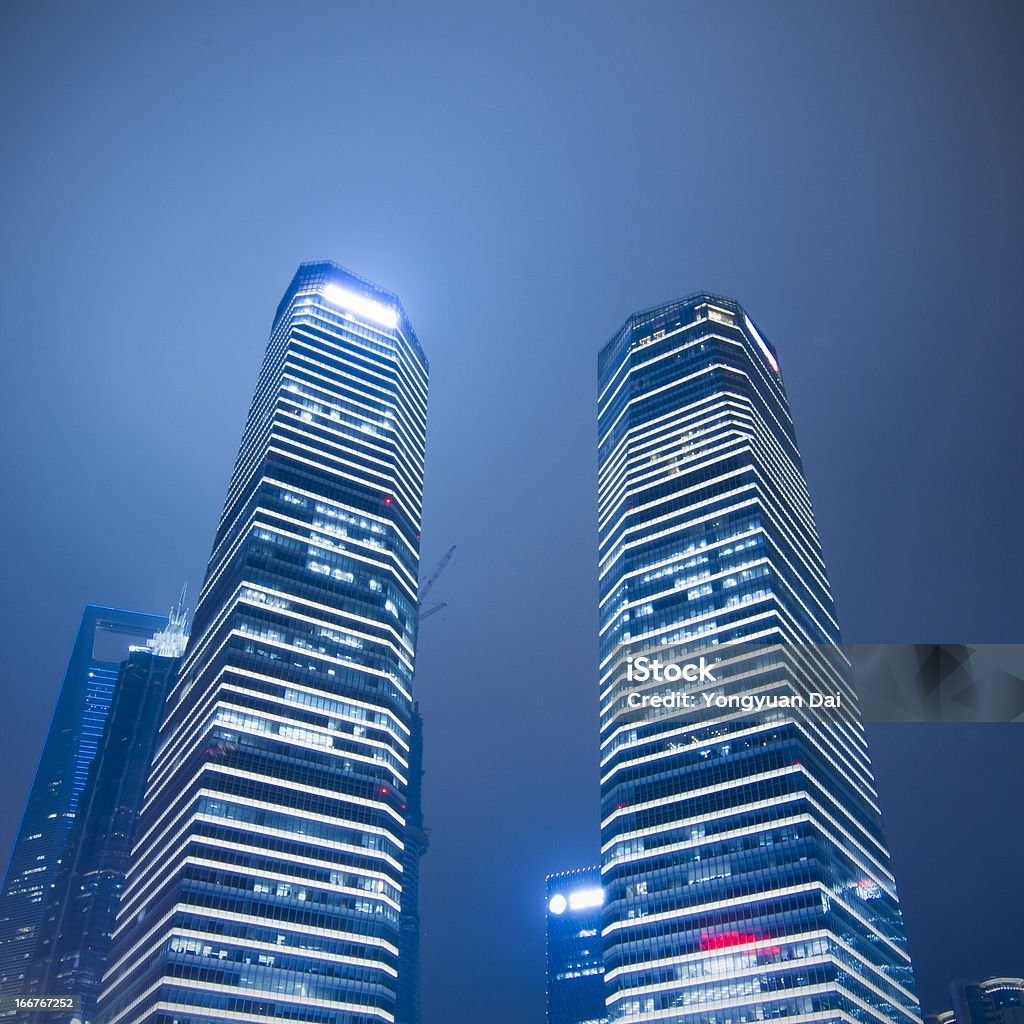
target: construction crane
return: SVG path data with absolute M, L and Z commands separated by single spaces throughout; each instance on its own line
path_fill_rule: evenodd
M 420 588 L 418 600 L 418 621 L 422 622 L 429 617 L 447 607 L 447 602 L 439 602 L 428 606 L 424 606 L 424 599 L 448 565 L 457 546 L 453 544 L 439 562 L 431 574 Z
M 418 622 L 422 623 L 425 620 L 431 616 L 447 607 L 447 602 L 437 602 L 422 611 L 418 617 Z

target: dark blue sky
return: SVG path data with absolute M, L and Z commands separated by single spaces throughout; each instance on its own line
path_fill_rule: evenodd
M 1022 289 L 1022 8 L 1008 3 L 521 3 L 515 4 L 9 3 L 0 8 L 0 301 L 3 348 L 0 670 L 8 726 L 1 749 L 0 850 L 9 848 L 83 603 L 164 610 L 186 578 L 198 588 L 275 305 L 300 260 L 330 257 L 400 293 L 432 363 L 424 560 L 458 543 L 457 557 L 435 592 L 450 608 L 425 623 L 418 680 L 426 721 L 426 803 L 434 841 L 424 865 L 424 1024 L 532 1024 L 543 1016 L 543 874 L 596 859 L 596 352 L 630 311 L 704 288 L 739 298 L 779 349 L 845 633 L 853 641 L 1021 641 L 1022 467 L 1020 432 Z M 939 1008 L 949 977 L 1024 972 L 1019 866 L 1024 735 L 1014 727 L 873 727 L 878 782 L 925 1006 Z

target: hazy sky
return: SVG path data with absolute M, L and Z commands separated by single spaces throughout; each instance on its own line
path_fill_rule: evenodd
M 434 836 L 423 867 L 424 1024 L 536 1024 L 543 1020 L 543 875 L 596 860 L 596 352 L 631 311 L 705 288 L 739 298 L 779 349 L 845 635 L 853 641 L 1021 641 L 1021 429 L 1023 8 L 1011 3 L 233 3 L 6 3 L 0 6 L 0 329 L 3 341 L 0 681 L 5 700 L 0 851 L 10 847 L 83 603 L 164 611 L 186 578 L 198 589 L 276 303 L 300 260 L 330 257 L 400 294 L 432 363 L 424 547 L 427 568 L 454 542 L 459 551 L 433 595 L 450 607 L 424 624 L 418 682 L 426 723 L 426 811 Z M 883 808 L 925 1008 L 939 1009 L 950 977 L 1024 973 L 1020 871 L 1024 734 L 1016 727 L 887 726 L 870 730 Z

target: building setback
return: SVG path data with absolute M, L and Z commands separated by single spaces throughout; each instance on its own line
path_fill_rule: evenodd
M 167 705 L 100 1002 L 99 1019 L 109 1024 L 217 1024 L 281 1020 L 327 1024 L 372 1024 L 393 1019 L 397 993 L 410 742 L 428 364 L 397 296 L 329 262 L 302 264 L 278 308 L 193 622 L 190 644 Z
M 33 957 L 46 904 L 78 810 L 78 806 L 108 717 L 120 663 L 127 656 L 130 645 L 140 643 L 166 624 L 166 617 L 91 605 L 84 610 L 58 697 L 0 894 L 0 997 L 5 1005 L 21 992 L 27 968 Z
M 119 668 L 111 708 L 56 878 L 47 901 L 36 946 L 22 991 L 24 996 L 71 996 L 78 1000 L 74 1010 L 37 1012 L 24 1015 L 33 1024 L 92 1024 L 120 898 L 127 870 L 166 695 L 173 683 L 186 640 L 184 611 L 172 611 L 168 626 L 132 652 Z
M 611 1021 L 725 1024 L 777 1019 L 915 1024 L 920 1015 L 861 722 L 849 682 L 831 595 L 776 351 L 737 302 L 702 292 L 631 316 L 601 352 L 599 362 L 599 509 L 602 855 L 606 994 Z M 799 658 L 825 691 L 841 694 L 849 709 L 845 718 L 709 708 L 703 711 L 630 710 L 625 658 L 660 649 L 705 653 L 727 676 L 713 685 L 732 694 L 785 692 L 789 686 L 778 658 Z

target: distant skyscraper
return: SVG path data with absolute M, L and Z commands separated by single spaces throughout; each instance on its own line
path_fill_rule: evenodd
M 603 899 L 600 868 L 596 866 L 549 875 L 546 881 L 547 921 L 547 1024 L 604 1024 L 606 1020 L 601 934 Z
M 613 1021 L 724 1024 L 776 1019 L 910 1024 L 921 1019 L 862 728 L 847 677 L 831 595 L 776 352 L 736 301 L 701 293 L 631 316 L 601 352 L 599 363 L 599 472 L 602 834 L 605 962 L 609 1015 Z M 752 643 L 800 655 L 825 692 L 840 693 L 850 709 L 846 717 L 802 719 L 784 711 L 769 717 L 712 710 L 685 714 L 628 711 L 625 658 L 663 645 L 712 652 Z M 720 686 L 733 694 L 775 691 L 790 685 L 776 661 L 753 652 Z
M 110 947 L 110 939 L 125 878 L 167 692 L 173 681 L 185 644 L 185 613 L 180 607 L 170 615 L 170 623 L 142 646 L 134 648 L 120 667 L 111 708 L 56 878 L 47 901 L 38 939 L 22 992 L 24 996 L 74 996 L 79 1000 L 75 1010 L 27 1014 L 32 1024 L 91 1024 Z
M 33 955 L 46 902 L 78 810 L 78 805 L 108 716 L 120 662 L 127 656 L 129 645 L 141 642 L 167 623 L 164 617 L 89 605 L 85 608 L 56 704 L 0 896 L 0 996 L 6 1006 L 9 997 L 20 994 L 27 966 Z
M 979 983 L 957 980 L 949 984 L 952 1009 L 927 1017 L 926 1024 L 1024 1024 L 1024 979 L 1016 978 L 996 977 Z
M 997 1024 L 1024 1024 L 1024 978 L 1003 978 L 990 978 L 980 984 L 992 1006 Z
M 981 985 L 960 980 L 953 982 L 950 986 L 953 1020 L 958 1024 L 995 1024 L 993 1006 Z
M 99 1018 L 109 1024 L 218 1024 L 280 1020 L 321 1024 L 391 1022 L 396 1007 L 408 787 L 427 383 L 427 362 L 397 296 L 329 262 L 302 264 L 279 304 L 177 683 L 169 696 L 100 1004 Z

